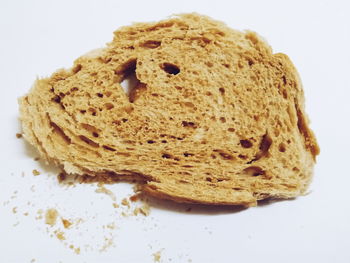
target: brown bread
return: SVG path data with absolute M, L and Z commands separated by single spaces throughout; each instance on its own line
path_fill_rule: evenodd
M 304 193 L 311 181 L 315 157 L 320 152 L 314 136 L 308 125 L 308 120 L 304 110 L 304 97 L 301 83 L 295 68 L 287 56 L 281 53 L 273 54 L 268 44 L 254 33 L 233 30 L 221 23 L 197 14 L 185 14 L 155 23 L 140 23 L 121 28 L 115 32 L 113 41 L 104 48 L 78 58 L 71 69 L 58 71 L 50 77 L 37 80 L 30 92 L 19 100 L 24 137 L 39 150 L 43 158 L 57 165 L 61 165 L 67 173 L 143 178 L 146 182 L 143 187 L 143 191 L 154 196 L 181 202 L 252 206 L 259 200 L 267 198 L 292 198 Z M 123 80 L 134 75 L 134 89 L 126 93 L 120 84 Z

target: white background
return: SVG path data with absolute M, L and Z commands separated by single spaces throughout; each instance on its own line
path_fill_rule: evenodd
M 153 253 L 161 250 L 161 262 L 335 262 L 350 262 L 350 197 L 349 130 L 350 100 L 350 21 L 349 16 L 350 6 L 348 1 L 188 1 L 131 1 L 24 1 L 0 0 L 0 62 L 1 90 L 0 103 L 1 137 L 0 207 L 0 262 L 53 262 L 153 262 Z M 212 208 L 196 207 L 190 212 L 184 212 L 188 206 L 174 205 L 166 202 L 154 203 L 150 216 L 123 218 L 112 209 L 110 198 L 94 192 L 95 186 L 83 185 L 72 188 L 62 187 L 56 182 L 54 169 L 34 161 L 35 152 L 22 141 L 15 138 L 15 133 L 19 131 L 17 98 L 27 92 L 36 77 L 47 76 L 58 68 L 69 67 L 74 59 L 92 49 L 100 47 L 112 39 L 112 32 L 120 26 L 133 22 L 159 20 L 171 14 L 193 11 L 209 15 L 239 30 L 250 29 L 265 37 L 276 52 L 288 53 L 301 75 L 305 91 L 307 111 L 321 148 L 321 154 L 318 158 L 310 194 L 292 201 L 280 201 L 241 211 L 230 208 Z M 49 235 L 53 230 L 46 227 L 42 221 L 34 219 L 37 210 L 55 206 L 63 216 L 74 218 L 82 217 L 87 221 L 75 230 L 66 231 L 67 241 L 81 247 L 81 255 L 76 255 L 62 242 Z M 109 185 L 119 199 L 131 192 L 130 185 Z M 98 251 L 107 236 L 113 233 L 115 245 L 104 252 Z M 102 226 L 114 221 L 118 228 L 108 232 Z M 36 178 L 30 174 L 35 167 L 43 173 Z M 16 215 L 11 211 L 16 205 L 18 209 Z

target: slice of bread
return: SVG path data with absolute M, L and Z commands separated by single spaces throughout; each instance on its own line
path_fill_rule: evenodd
M 296 70 L 287 56 L 281 53 L 273 54 L 270 46 L 253 32 L 243 32 L 232 30 L 222 23 L 197 14 L 185 14 L 155 23 L 139 23 L 121 28 L 115 32 L 113 41 L 104 48 L 78 58 L 70 70 L 59 70 L 50 77 L 37 80 L 29 93 L 20 99 L 20 114 L 25 138 L 49 161 L 62 167 L 68 173 L 94 176 L 140 178 L 144 180 L 143 191 L 156 197 L 182 202 L 228 205 L 255 205 L 258 200 L 269 198 L 293 198 L 305 192 L 311 180 L 315 158 L 319 151 L 313 132 L 308 128 L 308 120 L 304 110 L 304 98 L 302 86 Z M 134 76 L 135 87 L 126 94 L 120 83 L 130 76 Z

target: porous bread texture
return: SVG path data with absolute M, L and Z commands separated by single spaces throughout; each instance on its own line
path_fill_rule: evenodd
M 121 28 L 115 32 L 113 41 L 104 48 L 77 59 L 70 70 L 59 70 L 50 77 L 37 80 L 29 93 L 20 99 L 20 114 L 25 138 L 38 149 L 41 155 L 49 161 L 62 166 L 67 173 L 138 178 L 144 179 L 143 191 L 156 197 L 182 202 L 224 205 L 256 206 L 257 200 L 268 198 L 293 198 L 305 192 L 311 180 L 315 157 L 320 152 L 314 135 L 308 126 L 308 120 L 305 114 L 303 90 L 296 70 L 287 56 L 281 53 L 273 54 L 269 45 L 254 33 L 232 30 L 222 23 L 197 14 L 183 14 L 155 23 L 139 23 Z M 120 83 L 133 73 L 137 79 L 137 84 L 127 95 Z

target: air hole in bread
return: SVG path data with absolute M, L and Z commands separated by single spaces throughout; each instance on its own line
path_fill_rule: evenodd
M 107 110 L 110 110 L 114 108 L 114 105 L 111 103 L 105 103 L 104 105 Z
M 164 153 L 162 154 L 162 158 L 167 159 L 171 159 L 172 157 L 170 154 Z
M 74 92 L 80 90 L 76 87 L 74 87 L 70 89 L 70 92 Z
M 140 82 L 137 78 L 136 76 L 136 72 L 134 71 L 132 72 L 131 72 L 127 75 L 126 75 L 121 83 L 120 83 L 125 92 L 128 96 L 130 99 L 130 95 L 132 91 Z
M 256 161 L 257 161 L 263 157 L 267 156 L 271 145 L 272 143 L 272 139 L 268 133 L 265 133 L 262 137 L 259 148 L 259 152 L 257 153 L 253 159 L 246 163 L 249 164 L 250 164 Z
M 219 90 L 222 95 L 225 94 L 225 89 L 223 88 L 219 88 Z
M 301 170 L 296 167 L 292 167 L 294 168 L 291 170 L 298 172 Z
M 233 155 L 223 152 L 219 152 L 219 155 L 223 158 L 221 159 L 230 160 L 234 160 L 234 159 Z
M 148 140 L 147 142 L 148 144 L 152 144 L 156 142 L 153 140 Z
M 245 155 L 239 154 L 238 157 L 243 160 L 246 160 L 248 157 Z
M 226 123 L 226 118 L 224 117 L 220 117 L 220 120 L 222 123 Z
M 265 172 L 261 167 L 257 166 L 252 166 L 245 168 L 243 171 L 243 172 L 245 175 L 254 176 L 264 175 L 265 173 Z
M 205 63 L 208 67 L 213 67 L 213 63 L 209 61 Z
M 99 130 L 94 126 L 90 125 L 86 123 L 81 123 L 81 126 L 88 131 L 93 132 L 95 132 Z
M 92 116 L 96 116 L 97 114 L 97 113 L 96 109 L 92 108 L 89 108 L 88 111 L 90 112 Z
M 250 58 L 247 58 L 247 61 L 249 66 L 253 66 L 254 65 L 254 61 Z
M 74 66 L 72 70 L 73 74 L 77 74 L 80 70 L 81 72 L 82 66 L 81 64 L 77 64 L 75 67 Z
M 272 139 L 268 134 L 267 132 L 265 135 L 263 135 L 259 149 L 264 153 L 267 153 L 272 143 Z
M 153 40 L 149 40 L 144 42 L 139 46 L 146 48 L 149 48 L 153 49 L 158 47 L 162 44 L 161 43 L 160 41 Z
M 57 95 L 53 97 L 52 100 L 53 101 L 57 103 L 61 103 L 61 97 Z
M 286 147 L 285 144 L 281 143 L 280 143 L 278 148 L 280 152 L 285 152 L 286 151 Z
M 196 106 L 191 102 L 184 102 L 183 105 L 187 107 L 193 108 Z
M 240 143 L 243 148 L 251 148 L 253 145 L 251 141 L 247 140 L 240 140 Z
M 233 128 L 228 128 L 227 130 L 230 132 L 235 132 L 235 129 Z
M 185 153 L 182 154 L 186 157 L 194 156 L 194 154 L 185 152 Z
M 82 128 L 83 128 L 88 131 L 91 132 L 92 136 L 96 138 L 99 137 L 99 132 L 98 134 L 99 130 L 97 128 L 91 125 L 84 123 L 81 124 Z
M 235 159 L 234 156 L 222 150 L 218 149 L 214 149 L 213 152 L 217 152 L 220 156 L 222 159 L 227 160 L 233 160 Z M 214 160 L 217 157 L 213 158 L 213 156 L 216 156 L 212 154 L 213 155 L 211 155 Z
M 197 126 L 194 122 L 186 121 L 182 121 L 182 126 L 185 127 L 196 128 Z
M 101 98 L 103 98 L 103 94 L 101 93 L 97 93 L 96 95 Z
M 167 143 L 167 141 L 166 140 L 162 140 L 161 143 Z
M 119 66 L 115 72 L 116 74 L 121 76 L 122 80 L 120 84 L 129 98 L 129 102 L 133 103 L 134 102 L 135 102 L 146 89 L 147 88 L 146 84 L 140 82 L 136 74 L 136 68 L 137 60 L 135 59 L 131 59 L 126 62 L 120 66 Z
M 169 63 L 164 63 L 160 65 L 161 69 L 165 71 L 167 73 L 172 75 L 176 75 L 181 72 L 180 71 L 179 67 L 173 64 Z
M 116 149 L 112 147 L 105 145 L 102 146 L 102 147 L 107 150 L 112 151 L 116 151 Z
M 52 125 L 53 131 L 54 133 L 58 135 L 61 139 L 68 144 L 72 143 L 71 142 L 71 140 L 63 131 L 57 124 L 51 121 L 50 122 L 51 127 Z
M 287 80 L 285 75 L 283 75 L 282 78 L 283 84 L 286 85 L 287 84 Z
M 288 99 L 288 94 L 286 89 L 285 88 L 282 92 L 282 94 L 284 99 Z
M 99 144 L 90 139 L 83 135 L 80 135 L 79 137 L 82 141 L 91 146 L 97 148 L 99 147 Z

